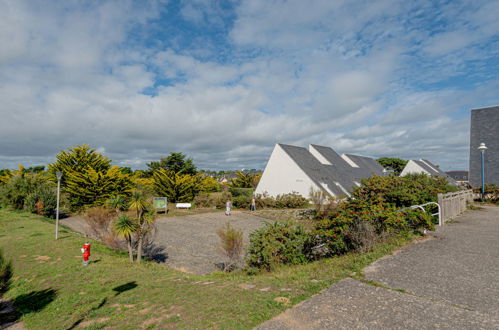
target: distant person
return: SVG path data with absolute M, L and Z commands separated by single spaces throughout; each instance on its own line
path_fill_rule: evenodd
M 226 213 L 225 211 L 226 216 L 230 216 L 231 214 L 231 210 L 232 204 L 230 200 L 227 200 L 226 205 Z
M 250 207 L 250 211 L 256 211 L 256 202 L 255 198 L 252 198 L 251 204 Z

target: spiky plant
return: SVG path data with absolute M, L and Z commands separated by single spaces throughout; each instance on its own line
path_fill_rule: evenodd
M 114 223 L 114 231 L 119 237 L 123 237 L 126 240 L 130 259 L 133 264 L 134 258 L 133 260 L 132 238 L 133 234 L 137 231 L 137 223 L 131 218 L 126 214 L 120 214 L 116 219 Z

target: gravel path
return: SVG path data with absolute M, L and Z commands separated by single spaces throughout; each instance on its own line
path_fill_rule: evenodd
M 273 319 L 261 325 L 258 329 L 471 329 L 499 329 L 499 207 L 487 207 L 483 210 L 468 212 L 451 223 L 445 225 L 432 234 L 433 238 L 423 240 L 416 244 L 412 244 L 392 255 L 381 259 L 364 269 L 367 282 L 351 278 L 343 280 Z
M 215 265 L 225 261 L 218 251 L 220 240 L 216 232 L 218 229 L 223 227 L 227 221 L 235 228 L 243 231 L 244 244 L 246 248 L 248 242 L 249 234 L 256 229 L 262 226 L 264 222 L 269 220 L 258 217 L 245 213 L 234 211 L 231 216 L 227 216 L 222 212 L 206 213 L 194 215 L 175 217 L 167 217 L 159 218 L 157 222 L 158 232 L 156 240 L 159 244 L 163 244 L 166 248 L 167 258 L 163 261 L 169 266 L 183 271 L 201 274 L 206 274 L 218 269 Z
M 247 247 L 250 233 L 270 220 L 259 217 L 243 212 L 233 211 L 231 216 L 227 216 L 222 212 L 216 212 L 174 217 L 158 217 L 157 222 L 157 234 L 150 253 L 154 255 L 156 260 L 178 270 L 199 274 L 206 274 L 218 270 L 217 265 L 225 262 L 218 250 L 220 241 L 216 231 L 224 226 L 227 221 L 235 228 L 243 231 L 244 246 Z M 61 223 L 77 231 L 84 233 L 85 224 L 83 219 L 79 217 L 71 217 L 61 220 Z

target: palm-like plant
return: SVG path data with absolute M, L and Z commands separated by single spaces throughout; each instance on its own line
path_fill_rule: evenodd
M 107 201 L 108 207 L 115 210 L 116 214 L 120 214 L 121 211 L 125 211 L 127 206 L 127 205 L 126 201 L 124 197 L 120 195 L 117 195 L 111 198 Z
M 133 263 L 132 236 L 137 230 L 137 224 L 126 214 L 122 214 L 118 216 L 114 223 L 114 232 L 120 237 L 124 237 L 127 243 L 130 260 Z
M 136 233 L 138 237 L 137 256 L 137 262 L 141 263 L 142 255 L 142 250 L 144 238 L 149 231 L 151 227 L 155 220 L 155 215 L 148 213 L 149 209 L 147 201 L 144 194 L 140 191 L 136 191 L 131 195 L 131 200 L 129 205 L 129 209 L 135 212 L 136 216 L 137 224 Z

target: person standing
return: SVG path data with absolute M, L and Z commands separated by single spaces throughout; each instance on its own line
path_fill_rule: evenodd
M 252 198 L 251 204 L 250 207 L 250 211 L 256 211 L 256 202 L 255 198 Z
M 231 214 L 231 210 L 232 204 L 230 200 L 227 200 L 226 205 L 226 213 L 225 211 L 226 216 L 230 216 Z

